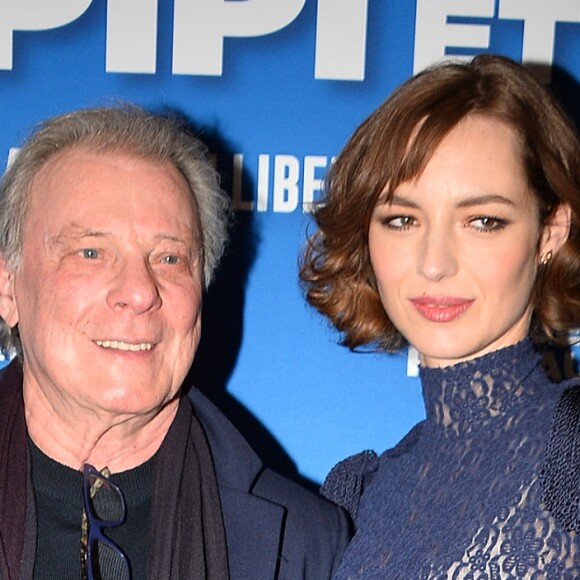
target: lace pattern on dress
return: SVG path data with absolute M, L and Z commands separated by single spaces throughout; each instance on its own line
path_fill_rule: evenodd
M 398 456 L 382 455 L 373 481 L 367 486 L 358 510 L 358 530 L 344 557 L 336 579 L 358 578 L 371 579 L 440 579 L 479 580 L 523 578 L 552 580 L 580 577 L 580 553 L 576 534 L 563 528 L 543 506 L 539 476 L 555 408 L 562 389 L 548 380 L 541 367 L 541 358 L 529 340 L 474 360 L 442 369 L 422 369 L 421 373 L 427 417 L 416 444 Z

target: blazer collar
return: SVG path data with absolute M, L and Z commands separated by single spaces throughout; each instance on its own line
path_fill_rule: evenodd
M 189 394 L 194 406 L 194 410 L 206 433 L 212 453 L 219 487 L 227 539 L 231 578 L 247 578 L 276 579 L 279 568 L 279 555 L 283 537 L 283 527 L 287 508 L 268 498 L 270 490 L 267 476 L 269 472 L 247 442 L 224 415 L 202 394 L 197 389 L 192 389 Z

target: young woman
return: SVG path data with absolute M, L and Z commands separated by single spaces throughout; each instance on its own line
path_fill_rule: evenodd
M 407 81 L 357 129 L 329 173 L 324 200 L 314 213 L 318 228 L 303 255 L 301 276 L 309 302 L 329 318 L 342 333 L 344 344 L 352 349 L 367 343 L 391 352 L 409 343 L 419 351 L 426 416 L 397 446 L 380 456 L 368 451 L 346 460 L 334 468 L 323 486 L 323 493 L 350 511 L 357 530 L 335 578 L 421 579 L 570 578 L 580 575 L 579 475 L 580 437 L 570 437 L 580 420 L 580 402 L 571 383 L 553 384 L 542 371 L 541 353 L 546 341 L 566 342 L 569 331 L 580 326 L 580 147 L 571 124 L 550 95 L 519 65 L 503 57 L 484 55 L 466 64 L 444 64 L 426 71 Z

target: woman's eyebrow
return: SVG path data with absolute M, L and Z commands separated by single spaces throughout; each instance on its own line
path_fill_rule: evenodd
M 499 194 L 485 194 L 472 197 L 459 201 L 456 205 L 456 207 L 461 208 L 467 208 L 482 205 L 497 203 L 508 205 L 513 207 L 515 205 L 514 201 L 506 197 Z
M 390 199 L 385 199 L 382 203 L 389 205 L 395 205 L 415 209 L 419 209 L 420 205 L 413 201 L 405 197 L 401 196 L 395 193 Z
M 467 198 L 460 201 L 454 206 L 458 208 L 466 208 L 489 204 L 498 203 L 508 205 L 513 207 L 515 204 L 513 200 L 499 194 L 484 194 Z M 395 194 L 392 198 L 383 202 L 384 203 L 390 205 L 395 205 L 415 209 L 419 209 L 421 205 L 406 197 Z

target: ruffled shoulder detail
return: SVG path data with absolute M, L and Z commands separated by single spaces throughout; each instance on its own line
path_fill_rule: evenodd
M 364 488 L 369 482 L 378 468 L 379 462 L 378 455 L 373 451 L 368 450 L 349 457 L 335 465 L 326 478 L 320 490 L 322 495 L 348 512 L 356 528 L 359 504 Z
M 580 384 L 577 383 L 563 392 L 558 403 L 546 451 L 546 455 L 540 478 L 543 490 L 543 500 L 545 508 L 550 512 L 560 525 L 568 531 L 580 532 Z

